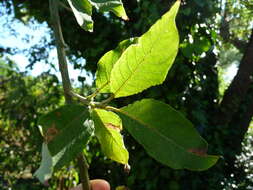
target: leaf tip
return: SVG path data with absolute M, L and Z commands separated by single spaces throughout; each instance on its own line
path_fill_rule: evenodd
M 128 16 L 126 15 L 120 17 L 122 18 L 122 19 L 126 21 L 129 21 L 130 20 Z
M 124 167 L 124 172 L 128 174 L 130 173 L 131 167 L 129 164 L 125 164 Z

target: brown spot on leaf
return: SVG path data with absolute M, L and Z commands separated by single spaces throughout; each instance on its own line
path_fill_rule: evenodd
M 54 123 L 51 128 L 48 128 L 45 134 L 45 139 L 46 143 L 48 143 L 53 140 L 55 136 L 59 133 L 58 128 L 57 130 Z
M 120 126 L 117 126 L 111 123 L 106 123 L 105 126 L 109 128 L 113 129 L 119 132 L 120 132 L 121 129 Z
M 193 149 L 188 149 L 188 152 L 195 154 L 199 156 L 206 156 L 207 154 L 206 155 L 207 150 L 202 148 L 191 148 Z

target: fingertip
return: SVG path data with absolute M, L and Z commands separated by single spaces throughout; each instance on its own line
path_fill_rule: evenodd
M 100 179 L 95 179 L 97 180 L 92 180 L 90 181 L 91 187 L 92 190 L 110 190 L 110 185 L 107 181 Z

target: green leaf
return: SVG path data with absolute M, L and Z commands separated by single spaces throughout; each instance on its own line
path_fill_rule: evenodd
M 39 168 L 35 173 L 34 176 L 35 176 L 39 179 L 41 183 L 44 183 L 52 177 L 52 174 L 54 170 L 54 168 L 59 161 L 65 155 L 61 152 L 56 155 L 52 157 L 48 149 L 48 147 L 46 143 L 43 143 L 42 146 L 42 159 L 41 164 Z
M 106 12 L 110 11 L 114 13 L 116 16 L 120 17 L 125 20 L 128 20 L 125 10 L 121 1 L 122 0 L 68 0 L 68 2 L 74 14 L 79 25 L 85 30 L 91 32 L 93 31 L 92 9 L 93 5 L 99 12 Z
M 198 54 L 200 55 L 201 54 L 204 52 L 207 52 L 211 47 L 211 43 L 208 39 L 204 37 L 201 37 L 195 40 L 194 41 L 194 45 L 193 43 L 194 47 L 194 51 Z
M 185 42 L 181 44 L 180 47 L 181 50 L 184 56 L 188 58 L 192 58 L 194 51 L 194 45 L 187 42 Z
M 97 137 L 101 145 L 102 152 L 109 158 L 115 161 L 123 164 L 127 164 L 128 163 L 128 159 L 129 157 L 127 149 L 125 148 L 122 135 L 120 133 L 121 128 L 122 130 L 122 126 L 121 119 L 115 113 L 107 111 L 100 109 L 95 109 L 92 113 L 93 118 L 95 126 L 95 134 Z
M 49 152 L 47 145 L 44 142 L 42 145 L 42 159 L 41 164 L 39 168 L 35 173 L 34 176 L 35 176 L 43 183 L 51 178 L 53 171 L 53 163 L 52 158 Z
M 113 12 L 116 16 L 120 17 L 124 20 L 128 20 L 128 18 L 127 16 L 121 0 L 89 0 L 90 2 L 98 11 L 103 12 L 107 12 L 109 11 Z
M 88 110 L 84 106 L 76 105 L 65 105 L 47 114 L 40 118 L 39 123 L 42 127 L 44 139 L 48 146 L 49 151 L 52 156 L 59 154 L 63 155 L 59 160 L 54 166 L 56 170 L 67 164 L 75 158 L 84 148 L 88 142 L 89 139 L 92 134 L 94 129 L 92 125 L 89 121 L 89 114 Z
M 92 17 L 92 6 L 88 0 L 68 0 L 68 2 L 72 10 L 79 25 L 85 30 L 91 32 L 93 31 L 93 21 L 91 15 Z
M 139 39 L 137 44 L 132 45 L 128 47 L 114 66 L 111 72 L 110 83 L 111 92 L 114 93 L 115 97 L 120 97 L 132 95 L 140 92 L 152 86 L 160 84 L 164 81 L 169 70 L 172 65 L 177 54 L 179 42 L 179 38 L 178 33 L 175 22 L 175 18 L 179 9 L 180 1 L 177 1 L 169 11 L 149 29 L 149 31 L 142 35 Z
M 158 101 L 150 99 L 145 99 L 122 108 L 118 111 L 124 126 L 135 139 L 144 147 L 148 154 L 158 161 L 175 169 L 204 170 L 205 170 L 214 165 L 219 157 L 206 154 L 207 148 L 207 143 L 198 133 L 191 123 L 178 112 L 168 105 Z
M 121 56 L 124 51 L 132 44 L 133 44 L 137 43 L 138 39 L 139 38 L 130 38 L 132 39 L 128 39 L 121 42 L 119 44 L 115 49 L 108 52 L 100 59 L 98 63 L 98 67 L 96 75 L 96 85 L 98 89 L 101 89 L 100 93 L 109 93 L 110 91 L 110 86 L 108 85 L 110 80 L 111 71 L 113 67 L 113 66 L 118 60 Z

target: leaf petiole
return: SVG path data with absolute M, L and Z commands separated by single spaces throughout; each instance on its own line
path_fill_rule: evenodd
M 115 94 L 111 94 L 110 97 L 104 100 L 99 104 L 104 105 L 106 105 L 111 101 L 113 100 L 115 96 L 113 95 Z
M 85 97 L 82 96 L 72 91 L 67 92 L 70 94 L 68 95 L 70 95 L 77 98 L 79 100 L 83 103 L 87 105 L 90 105 L 91 101 Z
M 86 96 L 86 98 L 91 100 L 92 99 L 97 96 L 102 89 L 110 83 L 108 82 L 104 84 L 99 88 L 97 89 L 90 95 Z

